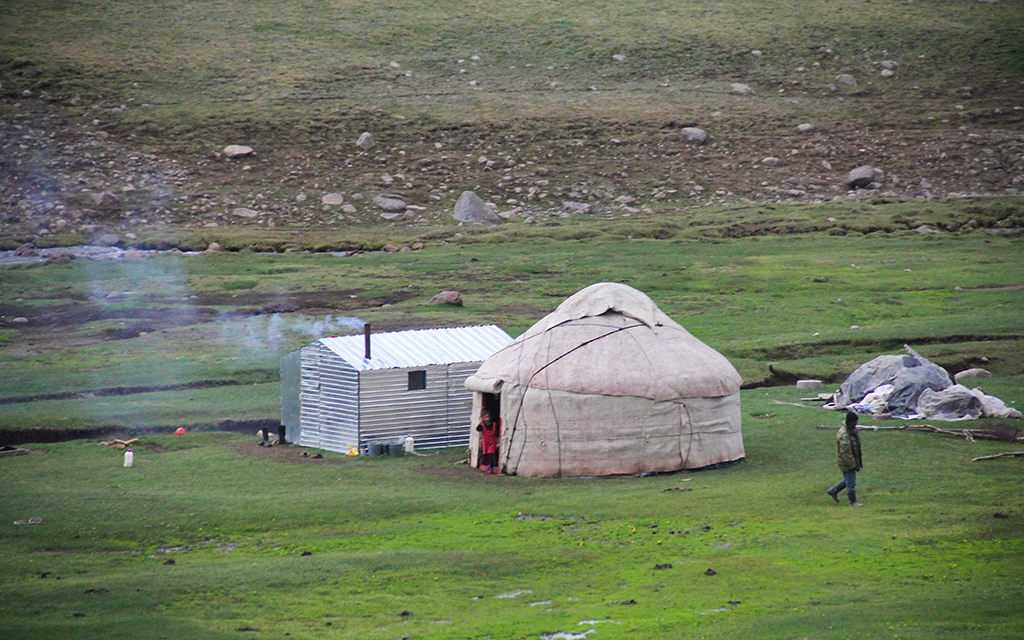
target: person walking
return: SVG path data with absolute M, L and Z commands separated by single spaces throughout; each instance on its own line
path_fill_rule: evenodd
M 837 460 L 839 468 L 843 475 L 843 479 L 826 492 L 834 501 L 839 502 L 838 494 L 846 488 L 850 506 L 855 507 L 863 506 L 857 501 L 856 492 L 856 473 L 863 468 L 860 438 L 857 429 L 858 415 L 852 411 L 846 413 L 845 424 L 839 430 L 836 436 Z

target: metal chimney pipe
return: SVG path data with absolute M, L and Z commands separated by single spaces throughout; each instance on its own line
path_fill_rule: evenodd
M 364 326 L 365 360 L 371 360 L 371 327 L 370 323 L 365 323 Z

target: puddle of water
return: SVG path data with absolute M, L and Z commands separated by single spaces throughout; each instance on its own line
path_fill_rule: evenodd
M 541 640 L 583 640 L 588 635 L 596 631 L 596 629 L 589 629 L 581 633 L 558 632 L 549 634 L 541 634 L 540 636 Z

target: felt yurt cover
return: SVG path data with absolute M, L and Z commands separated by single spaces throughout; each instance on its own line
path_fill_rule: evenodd
M 499 465 L 504 473 L 525 476 L 589 476 L 659 472 L 699 468 L 744 458 L 739 395 L 741 377 L 727 359 L 665 315 L 647 295 L 624 284 L 598 283 L 581 290 L 487 361 L 465 383 L 471 391 L 500 394 L 502 429 Z

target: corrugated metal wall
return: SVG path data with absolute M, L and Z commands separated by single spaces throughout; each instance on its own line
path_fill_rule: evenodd
M 323 350 L 317 342 L 301 349 L 300 417 L 300 437 L 299 444 L 303 446 L 319 447 L 320 421 L 320 355 Z
M 320 367 L 319 422 L 320 426 L 319 447 L 332 451 L 347 452 L 350 446 L 359 449 L 359 416 L 360 410 L 358 405 L 360 382 L 359 374 L 340 358 L 324 346 L 320 344 Z
M 465 381 L 480 368 L 481 362 L 454 364 L 448 366 L 448 447 L 468 446 L 470 439 L 470 431 L 473 426 L 472 421 L 472 413 L 474 394 L 465 388 Z
M 465 389 L 465 380 L 479 369 L 479 362 L 357 372 L 327 347 L 318 342 L 301 349 L 300 419 L 299 444 L 345 453 L 350 445 L 359 449 L 370 442 L 396 442 L 408 435 L 414 436 L 417 450 L 467 446 L 469 442 L 473 394 Z M 409 391 L 409 371 L 426 370 L 426 389 Z
M 318 342 L 301 349 L 301 430 L 299 444 L 307 446 L 342 452 L 347 452 L 349 446 L 358 447 L 358 373 L 345 363 L 335 354 Z
M 362 441 L 395 442 L 410 434 L 414 437 L 416 448 L 439 448 L 448 446 L 448 410 L 447 406 L 448 380 L 446 365 L 434 365 L 409 369 L 393 369 L 362 372 L 360 380 L 360 410 L 359 425 Z M 426 370 L 426 389 L 408 391 L 408 373 L 415 370 Z
M 301 383 L 302 379 L 301 370 L 301 350 L 289 353 L 280 359 L 281 401 L 281 423 L 285 428 L 285 437 L 288 442 L 298 442 L 301 428 Z

